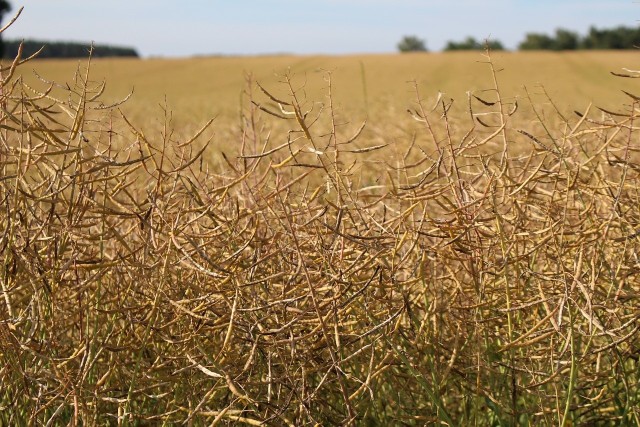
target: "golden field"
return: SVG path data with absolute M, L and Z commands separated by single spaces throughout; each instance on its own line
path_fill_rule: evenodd
M 282 90 L 276 83 L 288 72 L 306 82 L 309 100 L 325 101 L 324 71 L 332 71 L 337 104 L 348 111 L 358 113 L 353 119 L 364 118 L 366 112 L 373 116 L 387 117 L 391 114 L 403 115 L 415 96 L 411 82 L 416 80 L 426 98 L 434 98 L 441 90 L 463 107 L 466 103 L 466 92 L 491 89 L 491 76 L 483 52 L 457 52 L 451 53 L 333 56 L 208 57 L 187 59 L 93 59 L 91 74 L 94 80 L 104 79 L 107 83 L 107 98 L 117 99 L 134 90 L 136 94 L 127 105 L 132 113 L 145 116 L 166 98 L 176 117 L 185 121 L 200 121 L 220 114 L 226 120 L 238 117 L 241 93 L 246 87 L 246 74 L 252 74 L 254 80 L 277 93 Z M 583 51 L 579 52 L 494 52 L 492 56 L 497 68 L 502 69 L 498 76 L 504 98 L 517 97 L 526 104 L 525 86 L 535 97 L 542 86 L 563 111 L 585 110 L 590 102 L 604 106 L 627 102 L 620 89 L 631 91 L 635 88 L 634 82 L 614 77 L 609 72 L 624 73 L 623 68 L 635 68 L 639 54 L 633 51 Z M 74 60 L 43 60 L 29 63 L 21 69 L 22 74 L 32 82 L 32 68 L 48 79 L 58 82 L 69 81 L 78 65 L 85 62 Z
M 0 120 L 0 425 L 448 425 L 607 426 L 640 424 L 640 227 L 639 100 L 636 80 L 611 76 L 610 70 L 633 75 L 635 52 L 535 53 L 494 53 L 490 63 L 479 53 L 350 56 L 104 60 L 84 61 L 37 61 L 3 66 Z M 133 89 L 133 95 L 123 104 L 114 103 Z

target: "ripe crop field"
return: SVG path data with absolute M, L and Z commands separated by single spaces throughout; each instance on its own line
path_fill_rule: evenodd
M 18 61 L 3 66 L 0 130 L 0 424 L 237 425 L 640 425 L 640 215 L 639 96 L 634 53 L 605 52 L 555 53 L 496 53 L 489 57 L 476 53 L 310 57 L 202 58 L 175 60 Z
M 283 89 L 273 85 L 288 71 L 297 78 L 306 80 L 309 99 L 316 101 L 325 101 L 323 71 L 332 71 L 335 90 L 335 100 L 343 109 L 357 114 L 353 121 L 367 113 L 375 117 L 403 116 L 408 106 L 415 98 L 413 87 L 409 82 L 416 81 L 426 96 L 434 96 L 440 91 L 444 92 L 464 108 L 466 104 L 466 92 L 490 88 L 491 76 L 482 54 L 475 52 L 457 52 L 451 53 L 343 56 L 306 56 L 222 57 L 162 60 L 98 59 L 93 62 L 92 75 L 95 80 L 107 80 L 107 97 L 122 97 L 134 89 L 136 94 L 127 105 L 134 115 L 137 108 L 141 117 L 153 115 L 149 108 L 164 102 L 165 96 L 175 115 L 186 122 L 205 120 L 218 114 L 228 119 L 237 119 L 241 93 L 246 87 L 246 74 L 251 73 L 256 81 L 276 91 Z M 525 98 L 524 85 L 536 96 L 542 84 L 550 96 L 563 110 L 574 109 L 583 110 L 590 102 L 616 105 L 626 101 L 619 89 L 632 90 L 635 83 L 614 77 L 609 72 L 623 72 L 623 68 L 633 68 L 637 60 L 637 52 L 589 51 L 566 53 L 536 52 L 497 52 L 492 55 L 497 67 L 504 69 L 499 74 L 501 89 L 506 97 Z M 31 82 L 33 68 L 52 81 L 65 82 L 70 80 L 78 64 L 78 60 L 43 60 L 30 63 L 20 71 Z

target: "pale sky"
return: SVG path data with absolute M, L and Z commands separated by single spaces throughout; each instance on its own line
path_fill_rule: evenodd
M 397 42 L 405 35 L 415 35 L 425 40 L 429 50 L 441 50 L 448 40 L 462 40 L 468 35 L 480 40 L 490 37 L 502 41 L 507 48 L 515 48 L 527 32 L 553 33 L 559 26 L 584 34 L 592 24 L 602 29 L 617 26 L 638 26 L 640 18 L 640 2 L 636 0 L 333 0 L 187 0 L 183 1 L 151 0 L 9 0 L 16 11 L 20 6 L 26 7 L 18 22 L 4 33 L 4 38 L 31 38 L 51 40 L 87 41 L 135 47 L 141 55 L 172 57 L 215 54 L 258 54 L 279 53 L 312 54 L 382 53 L 395 51 Z

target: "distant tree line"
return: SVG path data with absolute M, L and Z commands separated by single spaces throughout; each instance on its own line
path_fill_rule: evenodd
M 640 27 L 630 27 L 621 26 L 610 29 L 598 29 L 592 26 L 584 37 L 576 32 L 561 28 L 557 29 L 554 35 L 550 35 L 542 33 L 527 33 L 524 40 L 518 44 L 518 50 L 552 50 L 559 51 L 585 49 L 600 49 L 604 50 L 611 49 L 615 50 L 640 48 Z M 468 37 L 462 41 L 448 41 L 443 51 L 470 50 L 484 50 L 487 46 L 492 50 L 505 50 L 504 45 L 498 40 L 479 41 L 472 37 Z M 426 41 L 415 36 L 405 36 L 398 45 L 398 50 L 402 52 L 421 51 L 427 51 Z
M 0 25 L 1 25 L 5 15 L 11 11 L 12 9 L 11 5 L 8 1 L 4 0 L 0 0 Z M 2 38 L 2 34 L 0 34 L 0 57 L 4 57 L 4 44 Z
M 37 58 L 83 58 L 88 57 L 90 49 L 90 43 L 68 42 L 58 42 L 31 40 L 25 40 L 23 43 L 23 50 L 22 57 L 29 57 L 43 47 L 42 51 Z M 135 49 L 130 47 L 103 45 L 94 45 L 92 57 L 140 57 Z M 3 58 L 8 59 L 13 59 L 17 55 L 19 46 L 22 41 L 16 40 L 4 40 L 4 47 Z
M 556 30 L 555 36 L 539 33 L 528 33 L 518 47 L 521 50 L 566 50 L 589 49 L 633 49 L 640 46 L 640 27 L 634 28 L 620 26 L 612 29 L 598 29 L 592 26 L 586 36 L 580 36 L 578 33 L 561 28 Z
M 398 50 L 403 53 L 410 52 L 424 52 L 428 51 L 425 40 L 419 38 L 415 36 L 405 36 L 397 45 Z
M 491 50 L 504 50 L 504 46 L 500 41 L 496 40 L 488 40 L 484 42 L 481 42 L 472 37 L 467 37 L 463 42 L 448 41 L 444 49 L 445 51 L 468 50 L 483 50 L 487 47 Z

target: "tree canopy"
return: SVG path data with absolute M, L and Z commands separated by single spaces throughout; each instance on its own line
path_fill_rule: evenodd
M 444 49 L 445 51 L 466 50 L 483 50 L 488 47 L 491 50 L 504 50 L 504 46 L 500 41 L 496 40 L 486 40 L 485 42 L 481 42 L 477 40 L 473 37 L 469 36 L 464 40 L 460 42 L 448 41 Z
M 427 51 L 426 42 L 422 39 L 415 36 L 404 36 L 400 42 L 398 43 L 397 47 L 400 52 L 415 52 L 420 51 L 424 52 Z
M 598 29 L 592 26 L 587 35 L 581 36 L 575 32 L 560 28 L 556 30 L 555 37 L 540 33 L 529 33 L 525 35 L 525 39 L 519 44 L 519 50 L 558 50 L 556 51 L 583 49 L 633 49 L 640 46 L 640 27 L 634 28 L 621 26 L 611 29 Z
M 56 42 L 33 40 L 27 40 L 23 41 L 17 40 L 7 40 L 5 43 L 5 51 L 3 57 L 9 59 L 13 58 L 17 55 L 19 46 L 22 41 L 23 45 L 23 56 L 27 57 L 32 55 L 42 48 L 39 58 L 82 58 L 88 56 L 91 45 L 90 43 L 69 42 Z M 134 48 L 117 46 L 101 45 L 94 45 L 92 57 L 139 57 L 138 53 Z
M 562 28 L 557 28 L 553 34 L 534 32 L 526 33 L 522 41 L 518 45 L 518 50 L 543 50 L 566 51 L 585 49 L 600 49 L 604 50 L 613 49 L 633 49 L 640 48 L 640 27 L 628 27 L 622 26 L 606 29 L 600 29 L 592 26 L 586 35 L 581 35 L 577 32 Z M 498 40 L 481 41 L 471 36 L 460 41 L 448 40 L 443 51 L 470 50 L 483 50 L 487 47 L 491 50 L 505 50 L 505 46 Z M 400 52 L 427 51 L 426 42 L 413 34 L 402 38 L 397 47 Z
M 87 57 L 89 53 L 91 43 L 65 42 L 56 42 L 32 40 L 20 41 L 22 40 L 11 40 L 3 41 L 0 33 L 0 58 L 14 59 L 17 55 L 21 42 L 23 46 L 23 57 L 29 57 L 43 48 L 39 56 L 41 58 L 58 58 Z M 95 45 L 92 53 L 94 57 L 105 57 L 116 56 L 139 57 L 138 53 L 134 48 L 117 46 L 101 45 Z M 12 10 L 11 4 L 5 0 L 0 0 L 0 26 L 4 16 Z
M 9 2 L 5 0 L 0 0 L 0 26 L 5 16 L 5 15 L 12 10 L 12 8 Z M 1 58 L 4 54 L 5 48 L 4 44 L 2 40 L 2 36 L 0 33 L 0 56 Z
M 5 14 L 11 11 L 13 9 L 12 8 L 9 2 L 5 0 L 0 0 L 0 21 L 1 21 Z

